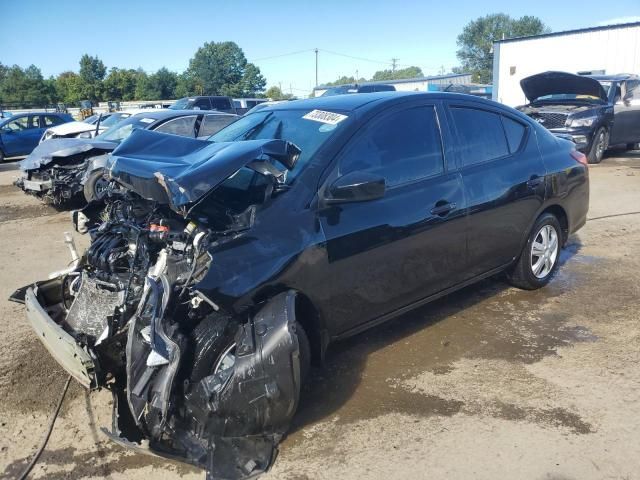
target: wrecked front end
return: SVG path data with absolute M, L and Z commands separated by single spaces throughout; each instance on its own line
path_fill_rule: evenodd
M 95 157 L 104 155 L 114 149 L 116 145 L 110 142 L 98 142 L 93 140 L 75 139 L 50 139 L 40 144 L 27 158 L 20 162 L 20 168 L 23 174 L 13 183 L 27 194 L 34 195 L 46 202 L 55 205 L 63 204 L 83 192 L 87 169 Z
M 209 478 L 245 478 L 266 471 L 274 460 L 278 445 L 296 410 L 301 384 L 300 346 L 296 331 L 295 294 L 287 291 L 239 311 L 226 310 L 223 301 L 208 296 L 199 288 L 215 260 L 215 252 L 231 239 L 237 239 L 249 232 L 259 201 L 230 209 L 211 199 L 206 211 L 211 218 L 205 218 L 175 204 L 145 199 L 128 189 L 117 189 L 108 200 L 93 203 L 73 214 L 77 230 L 92 235 L 91 245 L 76 265 L 52 279 L 18 291 L 13 299 L 27 303 L 27 314 L 37 334 L 58 362 L 87 388 L 107 388 L 113 392 L 113 426 L 106 434 L 122 445 L 191 463 L 207 470 Z M 126 170 L 142 182 L 144 172 L 120 162 L 119 176 Z M 163 184 L 182 185 L 181 195 L 189 195 L 186 178 L 180 180 L 157 179 Z M 250 196 L 267 195 L 264 183 Z M 207 197 L 204 189 L 195 202 Z

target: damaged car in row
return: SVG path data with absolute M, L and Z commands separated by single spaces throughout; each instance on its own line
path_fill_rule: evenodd
M 201 466 L 211 478 L 246 478 L 268 470 L 299 403 L 300 390 L 312 363 L 322 363 L 328 345 L 490 275 L 505 271 L 513 284 L 528 289 L 544 287 L 558 267 L 560 250 L 569 235 L 584 224 L 588 207 L 588 172 L 584 156 L 527 117 L 510 108 L 463 95 L 414 93 L 398 94 L 372 93 L 318 98 L 272 105 L 242 118 L 215 134 L 208 143 L 137 129 L 110 154 L 106 195 L 73 214 L 77 231 L 91 236 L 90 248 L 71 266 L 38 283 L 17 290 L 12 299 L 25 303 L 29 322 L 56 360 L 86 388 L 108 388 L 113 394 L 113 425 L 108 434 L 117 443 Z
M 520 82 L 522 90 L 530 103 L 517 108 L 554 133 L 570 139 L 576 143 L 577 149 L 587 155 L 589 163 L 596 164 L 600 162 L 609 146 L 623 145 L 629 150 L 635 149 L 640 141 L 640 77 L 631 74 L 586 76 L 554 71 L 548 71 L 525 78 Z
M 108 155 L 113 150 L 136 129 L 145 129 L 170 134 L 205 139 L 239 118 L 237 115 L 213 112 L 186 110 L 149 110 L 135 114 L 117 123 L 107 130 L 94 138 L 56 138 L 45 141 L 38 145 L 29 156 L 19 163 L 23 175 L 14 183 L 26 193 L 35 195 L 47 202 L 56 205 L 62 204 L 77 196 L 83 196 L 87 202 L 97 199 L 102 195 L 106 184 L 103 174 Z

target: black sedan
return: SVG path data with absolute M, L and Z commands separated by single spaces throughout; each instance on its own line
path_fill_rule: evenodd
M 106 197 L 75 214 L 76 229 L 91 234 L 92 244 L 81 259 L 55 277 L 18 290 L 12 299 L 26 303 L 29 322 L 60 364 L 86 388 L 109 388 L 114 396 L 114 429 L 110 436 L 117 442 L 186 461 L 207 469 L 212 478 L 243 478 L 268 470 L 298 404 L 300 389 L 312 362 L 321 363 L 328 345 L 486 277 L 505 271 L 512 284 L 528 290 L 545 286 L 558 268 L 560 250 L 570 235 L 586 223 L 590 185 L 585 156 L 528 117 L 508 107 L 467 95 L 434 93 L 377 93 L 328 97 L 277 104 L 241 118 L 205 142 L 137 130 L 112 153 Z
M 239 118 L 235 115 L 212 111 L 176 110 L 151 110 L 131 116 L 114 125 L 110 129 L 94 138 L 65 138 L 45 140 L 19 165 L 24 174 L 15 183 L 27 193 L 34 194 L 53 204 L 60 204 L 72 198 L 77 194 L 83 193 L 86 201 L 94 200 L 101 195 L 105 183 L 102 176 L 108 153 L 114 149 L 136 129 L 144 129 L 181 136 L 205 139 Z

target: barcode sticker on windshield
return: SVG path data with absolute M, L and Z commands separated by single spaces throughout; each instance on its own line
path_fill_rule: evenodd
M 337 113 L 319 110 L 313 110 L 302 117 L 302 118 L 319 122 L 332 125 L 335 125 L 348 118 L 346 115 L 339 114 Z

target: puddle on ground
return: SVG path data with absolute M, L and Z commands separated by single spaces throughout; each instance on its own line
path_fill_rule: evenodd
M 602 273 L 593 266 L 608 260 L 580 254 L 580 244 L 570 243 L 561 255 L 561 267 L 552 282 L 543 289 L 532 291 L 517 290 L 496 279 L 485 280 L 333 346 L 329 351 L 326 368 L 314 372 L 310 384 L 303 393 L 285 448 L 302 440 L 301 428 L 332 417 L 338 423 L 347 424 L 395 412 L 418 416 L 453 415 L 465 409 L 463 402 L 411 392 L 396 385 L 427 370 L 441 376 L 451 372 L 453 363 L 462 358 L 498 359 L 519 363 L 535 363 L 547 356 L 556 354 L 557 349 L 577 343 L 598 341 L 586 327 L 567 323 L 582 300 L 573 296 L 567 302 L 563 296 L 584 288 L 585 283 L 596 286 Z M 523 419 L 564 426 L 577 433 L 588 433 L 592 428 L 570 411 L 525 409 L 516 405 L 504 405 L 496 410 L 496 415 L 516 420 Z M 553 309 L 543 308 L 553 301 Z

